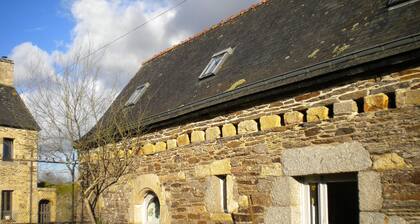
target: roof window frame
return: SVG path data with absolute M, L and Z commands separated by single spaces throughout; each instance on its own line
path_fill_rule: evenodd
M 147 89 L 150 85 L 151 84 L 147 82 L 145 83 L 140 85 L 136 87 L 136 89 L 134 91 L 127 100 L 125 104 L 125 107 L 127 107 L 135 105 L 140 99 L 143 96 Z
M 212 55 L 211 59 L 202 72 L 199 77 L 200 80 L 217 74 L 217 73 L 221 68 L 223 64 L 227 59 L 229 56 L 233 54 L 234 49 L 230 47 L 226 49 L 216 53 Z M 214 65 L 215 61 L 221 56 L 220 60 L 217 63 L 214 67 L 210 69 L 210 67 Z
M 391 10 L 399 8 L 415 3 L 419 2 L 420 0 L 388 0 L 387 3 L 388 10 Z

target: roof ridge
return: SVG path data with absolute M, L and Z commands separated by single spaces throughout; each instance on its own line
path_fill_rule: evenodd
M 258 7 L 265 4 L 271 0 L 260 0 L 260 2 L 258 3 L 253 4 L 249 7 L 246 9 L 240 11 L 240 12 L 220 21 L 220 22 L 214 25 L 213 25 L 209 28 L 204 29 L 203 31 L 199 32 L 188 38 L 179 43 L 164 50 L 156 54 L 142 63 L 144 65 L 150 62 L 163 56 L 179 47 L 188 43 L 215 29 L 224 25 L 230 22 L 235 19 L 240 17 L 249 12 L 252 10 L 254 10 Z

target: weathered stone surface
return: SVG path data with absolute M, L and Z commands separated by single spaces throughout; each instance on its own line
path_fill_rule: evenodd
M 177 140 L 175 139 L 170 139 L 166 141 L 167 145 L 167 149 L 169 149 L 176 148 L 177 146 Z
M 321 106 L 319 107 L 313 107 L 308 109 L 306 113 L 307 122 L 315 122 L 329 119 L 328 114 L 329 109 L 327 107 Z
M 257 132 L 258 130 L 258 126 L 256 121 L 252 120 L 247 120 L 240 122 L 238 125 L 238 134 L 244 134 L 248 133 Z
M 184 172 L 180 171 L 180 172 L 168 174 L 169 175 L 165 175 L 161 177 L 162 182 L 174 181 L 181 180 L 185 180 L 186 178 L 186 176 Z
M 298 101 L 306 100 L 320 95 L 320 91 L 316 91 L 314 92 L 307 93 L 296 97 L 295 96 L 295 100 Z
M 348 93 L 343 95 L 338 98 L 341 100 L 352 100 L 352 99 L 354 100 L 359 99 L 367 95 L 367 90 L 359 90 L 357 91 Z
M 371 95 L 364 97 L 364 112 L 371 112 L 381 110 L 387 110 L 388 108 L 388 96 L 382 93 L 379 94 Z
M 178 146 L 182 146 L 190 144 L 190 140 L 188 134 L 184 133 L 186 134 L 183 134 L 177 137 L 177 144 Z
M 155 152 L 161 152 L 166 150 L 167 146 L 165 142 L 157 142 L 155 145 Z
M 379 211 L 382 207 L 383 202 L 382 193 L 382 188 L 380 174 L 376 172 L 372 171 L 363 171 L 358 173 L 358 179 L 359 201 L 359 209 L 362 211 Z
M 370 167 L 372 164 L 369 153 L 365 150 L 361 144 L 356 142 L 349 142 L 336 145 L 316 145 L 302 148 L 292 149 L 287 149 L 283 151 L 281 159 L 284 173 L 290 176 L 331 173 L 350 172 L 365 170 Z
M 211 175 L 206 178 L 206 191 L 204 197 L 206 209 L 208 211 L 211 213 L 224 213 L 224 208 L 220 202 L 223 200 L 223 196 L 220 190 L 222 186 L 221 183 L 220 178 L 214 175 Z M 236 212 L 239 206 L 237 202 L 233 200 L 233 177 L 230 175 L 226 175 L 226 194 L 225 196 L 227 200 L 227 210 L 230 212 Z
M 231 175 L 226 175 L 226 183 L 227 187 L 226 191 L 227 201 L 227 208 L 229 212 L 236 212 L 238 211 L 239 205 L 237 201 L 235 201 L 234 192 L 234 182 L 235 184 L 234 177 Z M 230 163 L 229 164 L 230 166 Z
M 155 145 L 154 145 L 150 143 L 145 143 L 147 144 L 143 145 L 142 150 L 143 154 L 147 155 L 154 154 L 155 152 Z
M 221 212 L 219 213 L 211 213 L 210 215 L 210 219 L 213 221 L 223 223 L 229 224 L 233 224 L 234 223 L 232 218 L 231 214 L 227 213 L 223 213 Z
M 264 223 L 267 224 L 300 224 L 300 218 L 299 207 L 272 207 L 268 208 L 264 218 Z
M 230 174 L 231 172 L 231 166 L 230 159 L 223 159 L 225 160 L 220 160 L 214 161 L 214 162 L 210 164 L 210 167 L 211 175 L 219 175 Z
M 262 116 L 259 121 L 260 121 L 261 130 L 269 130 L 273 128 L 280 127 L 281 125 L 281 117 L 277 115 L 270 115 L 268 116 Z
M 350 127 L 351 128 L 340 128 L 336 130 L 335 134 L 336 136 L 345 135 L 351 134 L 355 132 L 355 129 Z
M 298 206 L 300 201 L 300 183 L 295 179 L 292 177 L 277 177 L 272 184 L 271 196 L 273 203 L 274 206 L 286 207 L 289 206 Z
M 400 217 L 396 216 L 390 216 L 389 218 L 388 216 L 389 223 L 387 224 L 407 224 L 407 221 L 404 219 Z
M 231 166 L 230 159 L 225 159 L 223 160 L 217 160 L 211 163 L 211 164 L 195 166 L 195 176 L 200 177 L 202 177 L 214 175 L 220 175 L 231 174 Z
M 396 93 L 396 104 L 398 108 L 409 106 L 418 105 L 420 105 L 420 90 L 418 89 L 416 90 L 397 90 Z
M 261 167 L 261 176 L 281 176 L 283 175 L 283 171 L 280 163 L 275 163 L 271 164 L 263 165 Z
M 211 127 L 206 129 L 206 140 L 211 141 L 216 140 L 216 139 L 221 137 L 221 135 L 220 128 L 218 127 Z
M 385 224 L 385 215 L 381 213 L 365 212 L 360 212 L 360 224 Z
M 191 134 L 191 141 L 192 143 L 196 143 L 200 142 L 205 141 L 205 135 L 204 131 L 193 131 Z
M 291 112 L 286 112 L 284 115 L 284 121 L 286 125 L 299 124 L 303 122 L 303 117 L 305 116 L 301 113 L 297 111 L 293 111 Z
M 211 174 L 210 166 L 208 165 L 198 165 L 200 166 L 195 166 L 195 176 L 198 177 L 203 177 L 210 176 Z
M 338 103 L 336 103 L 333 105 L 333 109 L 334 115 L 344 115 L 353 114 L 357 114 L 358 110 L 358 108 L 356 102 L 352 100 L 349 100 Z
M 222 130 L 222 136 L 224 137 L 228 137 L 237 135 L 236 127 L 232 124 L 228 123 L 230 124 L 227 124 L 223 125 Z
M 410 167 L 404 160 L 404 159 L 397 154 L 395 153 L 388 153 L 383 155 L 377 156 L 374 157 L 373 168 L 373 169 L 378 170 L 387 170 L 398 169 L 402 169 Z
M 247 196 L 245 195 L 240 195 L 238 201 L 238 203 L 239 207 L 244 208 L 248 207 L 249 205 L 249 200 Z
M 200 214 L 207 213 L 207 210 L 205 206 L 193 206 L 189 208 L 189 211 L 194 214 Z

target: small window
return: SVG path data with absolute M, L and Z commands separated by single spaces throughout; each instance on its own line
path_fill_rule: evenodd
M 222 176 L 217 176 L 219 179 L 220 193 L 220 197 L 221 207 L 223 210 L 223 212 L 228 213 L 227 200 L 227 184 L 226 175 L 220 175 Z
M 8 138 L 4 138 L 3 141 L 3 149 L 2 160 L 5 161 L 12 161 L 13 157 L 13 139 Z
M 210 61 L 205 68 L 199 77 L 199 79 L 202 79 L 216 74 L 220 69 L 223 63 L 225 62 L 229 55 L 230 55 L 233 53 L 233 49 L 231 48 L 227 48 L 229 49 L 224 50 L 213 55 Z
M 149 224 L 156 224 L 160 223 L 160 203 L 158 198 L 154 193 L 150 193 L 145 196 L 144 202 L 146 210 L 145 218 L 146 217 L 145 223 Z
M 1 192 L 1 219 L 4 220 L 11 220 L 12 218 L 12 191 L 8 190 L 6 190 Z
M 137 87 L 128 100 L 126 101 L 125 106 L 128 106 L 135 105 L 144 93 L 149 86 L 150 85 L 148 82 Z
M 357 179 L 356 175 L 352 174 L 347 174 L 339 176 L 327 176 L 329 175 L 321 176 L 311 176 L 302 178 L 302 208 L 302 224 L 316 224 L 320 223 L 329 224 L 358 224 L 359 222 L 358 192 Z

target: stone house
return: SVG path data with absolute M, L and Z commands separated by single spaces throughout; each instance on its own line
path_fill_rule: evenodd
M 147 61 L 115 100 L 114 105 L 126 104 L 125 108 L 132 116 L 132 123 L 140 122 L 148 131 L 139 137 L 144 142 L 136 161 L 136 171 L 105 192 L 97 211 L 105 223 L 276 223 L 315 223 L 412 224 L 420 222 L 420 2 L 400 0 L 342 1 L 265 1 L 158 55 Z
M 1 205 L 0 203 L 1 214 L 0 223 L 7 223 L 11 222 L 20 223 L 38 223 L 40 212 L 46 216 L 51 221 L 55 221 L 55 192 L 53 189 L 37 188 L 37 159 L 38 137 L 39 127 L 17 92 L 13 85 L 13 62 L 6 58 L 0 58 L 0 144 L 1 148 L 0 153 L 0 189 L 1 193 L 0 197 Z M 47 208 L 51 214 L 44 214 Z

